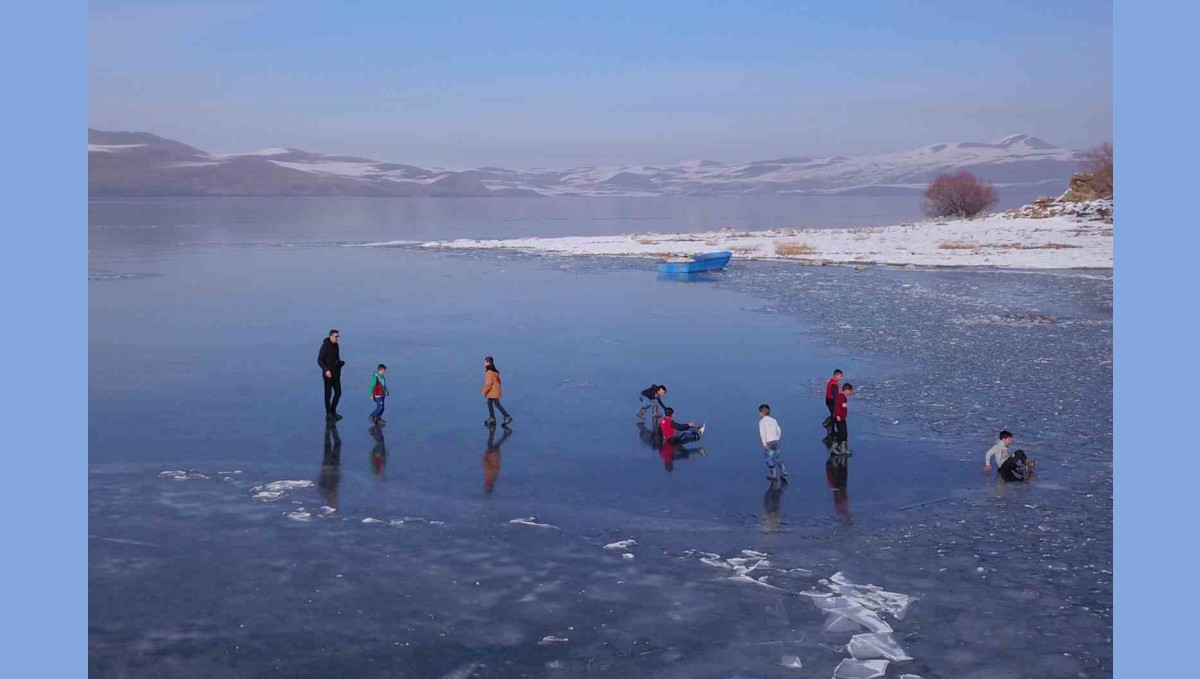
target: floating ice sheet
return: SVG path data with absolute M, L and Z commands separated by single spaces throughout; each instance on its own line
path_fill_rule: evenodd
M 859 634 L 852 637 L 847 647 L 847 651 L 856 659 L 862 660 L 869 659 L 886 659 L 893 662 L 897 662 L 911 660 L 892 635 L 884 633 L 871 633 L 867 634 Z
M 519 518 L 510 520 L 509 523 L 543 528 L 557 529 L 557 527 L 552 525 L 539 522 L 536 517 L 527 517 L 523 518 Z
M 190 470 L 166 470 L 159 473 L 159 478 L 181 481 L 184 480 L 206 480 L 210 477 L 202 473 Z
M 834 679 L 877 679 L 885 675 L 889 662 L 885 660 L 867 660 L 845 659 L 836 667 L 833 675 Z
M 627 539 L 607 544 L 602 548 L 606 550 L 619 550 L 624 551 L 629 549 L 637 544 L 636 540 L 631 539 Z
M 289 491 L 313 487 L 314 483 L 308 480 L 281 480 L 254 487 L 250 491 L 254 499 L 264 501 L 273 501 L 280 498 Z

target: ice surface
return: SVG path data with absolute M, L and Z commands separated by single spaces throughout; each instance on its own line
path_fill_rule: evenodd
M 802 669 L 803 665 L 799 657 L 795 655 L 783 655 L 780 662 L 782 666 L 787 668 Z
M 523 518 L 519 518 L 510 520 L 509 523 L 529 526 L 543 528 L 557 529 L 557 526 L 539 522 L 537 517 L 527 517 Z
M 859 634 L 852 637 L 847 647 L 847 651 L 856 659 L 869 659 L 882 658 L 894 662 L 911 660 L 891 634 L 871 633 L 869 634 Z
M 889 662 L 885 660 L 867 660 L 845 659 L 836 667 L 833 675 L 834 679 L 877 679 L 885 675 Z

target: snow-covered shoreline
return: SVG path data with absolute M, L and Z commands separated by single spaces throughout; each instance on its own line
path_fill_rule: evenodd
M 723 231 L 691 234 L 633 234 L 616 236 L 434 241 L 419 244 L 422 248 L 466 250 L 504 249 L 551 255 L 584 256 L 618 256 L 663 259 L 723 250 L 733 251 L 735 259 L 793 261 L 804 264 L 868 264 L 1046 269 L 1113 268 L 1112 225 L 1102 214 L 1111 215 L 1111 200 L 1080 204 L 1060 204 L 1056 215 L 1031 218 L 1027 209 L 977 219 L 928 221 L 881 227 L 826 229 L 784 229 L 756 232 Z

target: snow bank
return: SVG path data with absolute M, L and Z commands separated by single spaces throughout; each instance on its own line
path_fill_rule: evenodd
M 1047 217 L 1026 217 L 1013 213 L 1001 213 L 974 220 L 929 221 L 882 227 L 778 230 L 755 232 L 736 232 L 729 228 L 718 232 L 690 234 L 636 234 L 616 236 L 437 241 L 424 243 L 418 247 L 437 249 L 505 249 L 552 255 L 591 256 L 621 256 L 665 259 L 723 250 L 733 251 L 735 259 L 787 260 L 810 264 L 870 264 L 1047 269 L 1111 268 L 1113 264 L 1111 210 L 1110 201 L 1106 221 L 1093 210 L 1062 209 Z

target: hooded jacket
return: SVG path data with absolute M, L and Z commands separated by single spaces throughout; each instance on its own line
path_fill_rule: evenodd
M 485 381 L 481 391 L 482 395 L 486 398 L 491 399 L 498 399 L 502 398 L 502 389 L 499 371 L 489 368 L 485 370 Z

